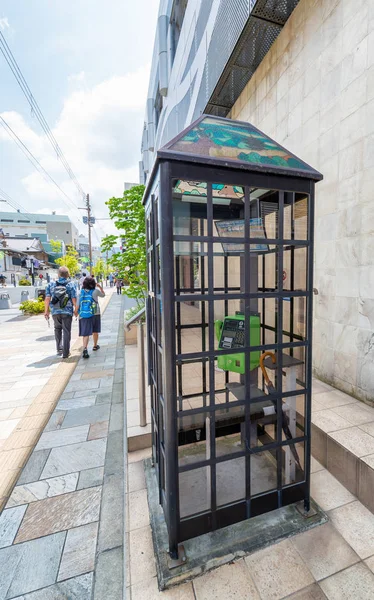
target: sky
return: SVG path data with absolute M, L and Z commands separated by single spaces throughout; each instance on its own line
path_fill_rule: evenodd
M 85 192 L 89 193 L 95 218 L 108 218 L 105 202 L 109 197 L 122 195 L 125 181 L 137 182 L 141 140 L 159 0 L 76 0 L 69 2 L 61 0 L 0 0 L 0 28 L 38 104 L 71 168 Z M 54 185 L 48 182 L 33 167 L 4 129 L 0 126 L 0 188 L 28 212 L 68 214 L 84 234 L 84 226 L 78 220 L 84 211 L 71 210 L 69 202 Z M 0 114 L 77 207 L 82 205 L 81 197 L 57 157 L 4 58 L 0 52 Z M 114 231 L 111 222 L 103 220 L 98 222 L 96 229 L 99 236 Z M 1 203 L 0 210 L 11 210 L 5 203 Z

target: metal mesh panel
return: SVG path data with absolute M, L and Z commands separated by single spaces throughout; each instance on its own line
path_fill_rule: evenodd
M 227 107 L 227 113 L 230 109 L 269 50 L 279 33 L 281 26 L 252 17 L 249 22 L 231 59 L 230 69 L 225 79 L 221 79 L 220 83 L 210 100 L 209 105 L 218 105 L 222 107 Z
M 206 107 L 205 112 L 216 115 L 226 116 L 276 39 L 299 0 L 259 0 L 255 5 L 252 12 L 242 29 L 240 38 L 228 61 L 226 61 L 224 70 Z M 215 69 L 210 71 L 211 76 L 214 70 L 217 78 L 218 64 Z M 208 58 L 213 44 L 213 38 L 209 49 Z M 226 12 L 222 10 L 222 16 Z
M 221 2 L 211 40 L 207 57 L 207 85 L 210 95 L 214 89 L 220 76 L 224 69 L 249 17 L 249 5 L 248 0 L 227 0 Z
M 256 4 L 252 15 L 283 25 L 285 24 L 291 13 L 300 0 L 259 0 Z

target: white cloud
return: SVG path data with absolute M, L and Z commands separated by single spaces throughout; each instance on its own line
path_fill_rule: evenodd
M 84 73 L 75 74 L 68 79 L 73 89 L 64 102 L 60 116 L 52 130 L 68 162 L 84 190 L 90 193 L 94 213 L 97 218 L 109 216 L 104 202 L 113 195 L 122 195 L 124 181 L 137 181 L 144 107 L 147 91 L 149 68 L 145 67 L 137 71 L 121 76 L 115 76 L 90 88 L 86 84 Z M 65 193 L 77 204 L 83 204 L 76 189 L 53 150 L 44 134 L 40 133 L 40 127 L 36 119 L 29 125 L 20 114 L 13 111 L 1 114 L 43 166 L 58 183 Z M 64 213 L 68 210 L 58 190 L 46 182 L 44 178 L 30 167 L 30 173 L 22 181 L 35 210 L 50 205 L 49 211 L 56 209 L 57 204 L 64 207 Z M 100 226 L 107 231 L 111 230 L 110 221 L 103 221 Z M 4 130 L 0 127 L 0 140 L 10 140 Z
M 0 18 L 0 30 L 3 31 L 10 28 L 9 22 L 7 17 L 2 17 L 4 18 Z

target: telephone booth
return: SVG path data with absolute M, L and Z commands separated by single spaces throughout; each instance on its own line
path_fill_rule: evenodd
M 159 151 L 145 194 L 147 229 L 148 293 L 147 316 L 149 379 L 151 394 L 153 460 L 159 487 L 159 501 L 163 508 L 168 531 L 171 558 L 178 558 L 178 544 L 188 539 L 299 501 L 309 510 L 310 494 L 312 343 L 314 185 L 323 176 L 248 123 L 204 115 Z

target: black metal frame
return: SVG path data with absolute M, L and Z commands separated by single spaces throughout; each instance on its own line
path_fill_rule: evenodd
M 145 197 L 147 221 L 147 249 L 150 287 L 147 307 L 148 327 L 149 382 L 151 386 L 153 457 L 159 483 L 160 497 L 168 529 L 170 553 L 173 558 L 178 557 L 178 545 L 181 541 L 302 499 L 309 510 L 310 490 L 312 343 L 313 243 L 314 217 L 314 181 L 322 177 L 316 173 L 261 173 L 255 169 L 238 170 L 238 165 L 206 160 L 160 152 Z M 267 298 L 275 298 L 278 303 L 276 326 L 276 343 L 265 344 L 265 328 L 262 329 L 261 346 L 251 346 L 248 326 L 246 330 L 245 347 L 240 351 L 246 356 L 245 399 L 230 402 L 230 407 L 244 412 L 239 418 L 244 424 L 246 445 L 243 450 L 223 456 L 216 456 L 215 449 L 217 411 L 226 407 L 215 403 L 215 393 L 227 392 L 227 388 L 215 390 L 215 360 L 221 354 L 234 354 L 237 350 L 220 350 L 214 347 L 214 302 L 222 300 L 227 314 L 229 300 L 243 301 L 246 323 L 249 317 L 251 300 L 262 299 L 263 309 Z M 256 350 L 276 350 L 280 358 L 286 348 L 292 356 L 294 348 L 305 348 L 305 388 L 285 393 L 280 387 L 265 398 L 276 402 L 276 440 L 264 446 L 251 447 L 251 405 L 260 399 L 251 396 L 250 353 Z M 244 244 L 244 289 L 230 288 L 228 280 L 228 257 L 224 258 L 224 288 L 214 289 L 213 259 L 213 244 L 226 240 L 214 234 L 212 189 L 211 184 L 216 182 L 242 186 L 245 191 L 244 211 L 245 225 L 244 238 L 234 240 Z M 250 283 L 250 244 L 264 242 L 249 237 L 250 190 L 254 188 L 277 190 L 279 199 L 278 236 L 265 242 L 277 248 L 278 285 L 276 290 L 251 292 Z M 173 230 L 173 180 L 207 181 L 207 230 L 200 224 L 199 235 L 174 235 Z M 302 395 L 305 399 L 304 434 L 293 439 L 292 443 L 304 443 L 304 479 L 285 486 L 282 481 L 282 456 L 290 441 L 282 439 L 282 405 L 284 398 Z M 179 474 L 202 467 L 210 467 L 210 509 L 200 514 L 180 518 Z M 204 461 L 178 465 L 178 419 L 182 417 L 208 418 L 208 425 L 203 433 L 210 446 L 209 456 Z M 217 508 L 216 467 L 221 463 L 241 457 L 245 459 L 245 500 Z M 200 251 L 200 271 L 204 284 L 196 294 L 197 289 L 187 288 L 183 294 L 179 284 L 179 260 L 174 258 L 174 243 L 180 241 L 207 245 L 207 252 Z M 277 489 L 252 497 L 251 492 L 251 455 L 267 450 L 273 451 L 277 459 Z M 292 207 L 297 192 L 308 196 L 308 235 L 306 240 L 283 239 L 284 200 L 291 198 Z M 183 400 L 192 396 L 182 392 L 182 364 L 201 363 L 203 405 L 197 408 L 183 411 Z M 307 249 L 306 290 L 294 291 L 294 252 L 299 246 Z M 293 332 L 294 301 L 299 297 L 305 298 L 307 314 L 307 339 L 302 339 Z M 194 327 L 202 330 L 202 352 L 182 353 L 181 331 Z M 180 302 L 202 302 L 201 322 L 181 325 Z M 291 290 L 284 290 L 282 280 L 284 252 L 291 249 Z M 291 330 L 285 331 L 282 318 L 284 298 L 290 298 Z M 282 358 L 277 365 L 276 382 L 282 382 Z M 225 383 L 229 383 L 229 373 L 225 374 Z M 159 189 L 155 192 L 155 185 L 159 180 Z M 206 345 L 206 329 L 210 337 Z M 288 336 L 290 341 L 284 342 L 284 336 Z

